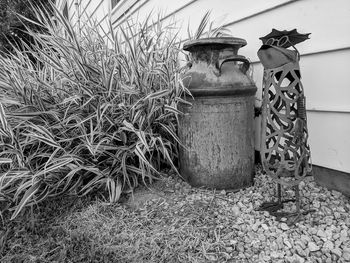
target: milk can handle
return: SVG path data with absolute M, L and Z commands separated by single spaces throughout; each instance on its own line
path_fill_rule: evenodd
M 236 55 L 234 56 L 222 59 L 219 59 L 216 64 L 216 68 L 217 68 L 220 74 L 221 74 L 221 68 L 224 63 L 232 61 L 240 61 L 244 63 L 240 66 L 240 69 L 243 73 L 244 74 L 246 73 L 250 66 L 250 63 L 248 59 L 243 56 L 239 55 Z

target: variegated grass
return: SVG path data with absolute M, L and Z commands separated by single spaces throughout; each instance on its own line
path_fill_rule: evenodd
M 37 33 L 28 29 L 35 42 L 33 46 L 14 47 L 15 54 L 0 58 L 0 155 L 0 202 L 13 211 L 12 219 L 16 217 L 24 208 L 64 194 L 85 195 L 97 190 L 107 193 L 109 202 L 117 202 L 123 191 L 130 191 L 141 182 L 145 184 L 162 175 L 162 167 L 168 167 L 176 170 L 173 160 L 177 158 L 177 145 L 180 143 L 176 134 L 178 113 L 177 105 L 181 102 L 186 103 L 182 98 L 183 93 L 189 93 L 181 84 L 181 68 L 178 61 L 179 45 L 173 25 L 162 24 L 160 19 L 150 28 L 150 17 L 141 23 L 128 21 L 123 24 L 111 34 L 104 36 L 98 26 L 89 21 L 81 28 L 77 29 L 55 8 L 54 19 L 49 18 L 45 9 L 36 6 L 37 22 L 21 17 L 27 23 L 34 23 L 44 28 L 47 34 Z

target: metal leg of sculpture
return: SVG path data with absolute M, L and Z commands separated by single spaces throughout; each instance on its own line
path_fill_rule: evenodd
M 299 189 L 299 185 L 295 185 L 294 187 L 296 200 L 296 213 L 300 213 L 300 196 Z
M 279 210 L 283 208 L 282 194 L 281 191 L 281 184 L 277 183 L 277 191 L 278 201 L 276 202 L 265 202 L 257 209 L 260 210 L 267 211 L 270 213 L 275 213 Z
M 282 193 L 280 192 L 282 192 L 281 188 L 281 184 L 279 183 L 277 183 L 277 188 L 278 202 L 280 204 L 282 204 Z
M 312 212 L 316 212 L 315 211 L 314 209 L 302 210 L 301 207 L 301 202 L 299 184 L 293 186 L 293 187 L 295 194 L 295 200 L 286 200 L 282 202 L 291 201 L 295 201 L 296 209 L 294 212 L 278 212 L 273 215 L 275 215 L 277 220 L 279 220 L 283 217 L 287 218 L 287 219 L 286 223 L 291 226 L 292 225 L 293 225 L 303 219 L 302 218 L 302 217 Z
M 295 196 L 296 211 L 291 213 L 290 214 L 287 223 L 288 225 L 292 225 L 299 221 L 304 213 L 302 211 L 301 213 L 300 198 L 299 185 L 296 185 L 292 188 L 294 188 Z

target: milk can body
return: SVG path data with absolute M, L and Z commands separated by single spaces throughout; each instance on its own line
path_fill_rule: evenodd
M 190 91 L 194 98 L 185 97 L 193 106 L 182 105 L 179 109 L 186 113 L 180 118 L 179 129 L 179 137 L 185 147 L 180 147 L 180 173 L 192 186 L 219 189 L 238 189 L 246 187 L 252 184 L 254 169 L 254 129 L 253 125 L 254 111 L 254 97 L 256 90 L 254 83 L 246 74 L 249 67 L 249 61 L 244 57 L 237 54 L 239 48 L 246 44 L 245 40 L 237 38 L 208 38 L 185 42 L 184 49 L 190 52 L 191 66 L 183 77 L 184 84 Z

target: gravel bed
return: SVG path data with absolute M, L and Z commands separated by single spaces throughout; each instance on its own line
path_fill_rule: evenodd
M 265 211 L 257 211 L 258 207 L 265 201 L 270 201 L 276 194 L 275 184 L 268 176 L 260 174 L 256 176 L 254 186 L 248 188 L 235 193 L 228 193 L 224 191 L 217 192 L 191 188 L 187 183 L 168 178 L 165 185 L 160 189 L 152 188 L 158 193 L 163 193 L 166 197 L 161 206 L 169 212 L 173 211 L 183 217 L 188 217 L 196 227 L 208 227 L 212 229 L 213 237 L 208 239 L 202 252 L 206 260 L 220 262 L 338 262 L 350 262 L 350 219 L 349 214 L 350 206 L 349 199 L 336 191 L 331 191 L 317 185 L 311 176 L 300 185 L 302 208 L 316 211 L 302 217 L 300 221 L 291 226 L 287 225 L 282 217 L 282 223 Z M 159 204 L 159 200 L 151 196 L 151 200 L 146 202 L 145 211 L 152 211 Z M 294 198 L 294 192 L 290 189 L 283 189 L 283 195 L 287 198 Z M 197 211 L 202 210 L 208 219 L 199 224 L 200 215 L 194 216 Z M 286 203 L 284 211 L 295 211 L 295 203 Z M 147 198 L 142 197 L 144 202 Z
M 302 207 L 305 209 L 315 209 L 316 211 L 303 217 L 301 221 L 290 227 L 286 223 L 277 221 L 266 212 L 255 211 L 264 201 L 271 200 L 271 197 L 275 195 L 275 185 L 270 178 L 265 175 L 260 175 L 256 180 L 255 186 L 235 194 L 226 195 L 235 201 L 231 211 L 239 215 L 236 222 L 233 222 L 232 227 L 238 230 L 238 236 L 236 249 L 239 253 L 238 258 L 249 262 L 350 262 L 350 221 L 349 212 L 350 208 L 349 199 L 336 191 L 328 191 L 327 189 L 317 186 L 313 180 L 308 180 L 300 184 L 302 200 Z M 285 211 L 295 211 L 295 204 L 291 203 L 285 206 Z M 294 192 L 287 189 L 284 193 L 287 198 L 293 197 Z

